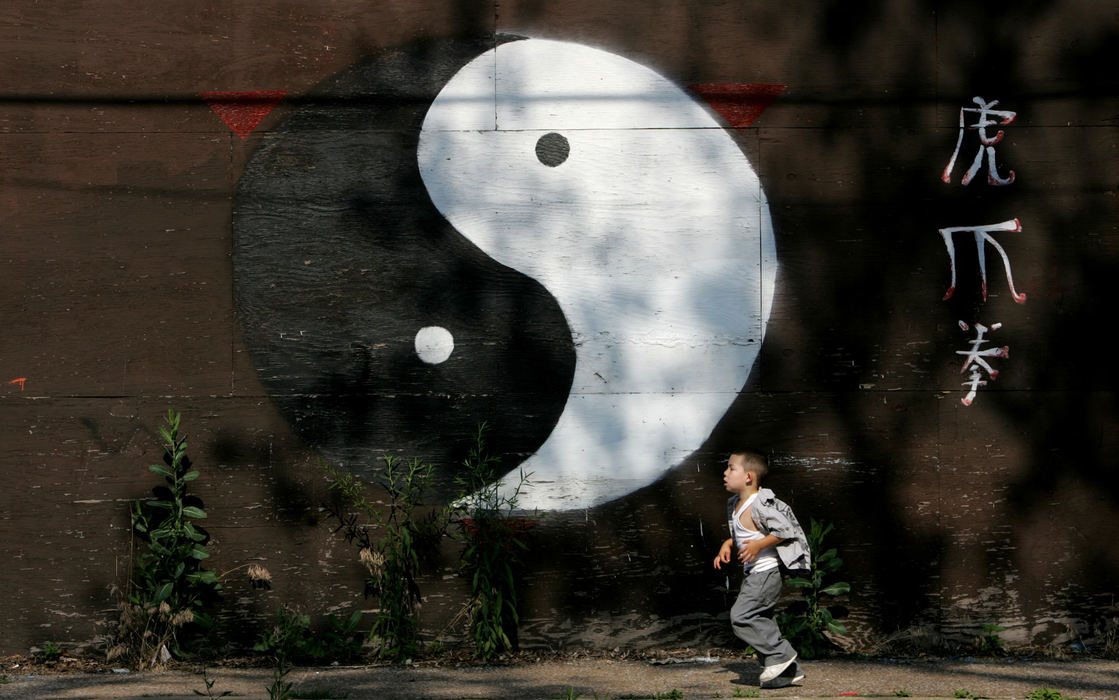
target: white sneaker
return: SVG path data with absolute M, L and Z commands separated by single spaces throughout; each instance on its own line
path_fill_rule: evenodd
M 798 671 L 791 674 L 781 675 L 770 681 L 762 683 L 760 687 L 767 689 L 782 688 L 796 684 L 804 680 L 805 675 Z
M 760 683 L 766 683 L 775 679 L 783 673 L 789 666 L 795 662 L 798 655 L 794 652 L 793 656 L 787 660 L 770 666 L 764 667 L 760 675 Z

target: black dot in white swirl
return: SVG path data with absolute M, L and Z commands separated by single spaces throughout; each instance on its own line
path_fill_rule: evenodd
M 537 142 L 535 149 L 536 156 L 541 163 L 550 167 L 556 167 L 565 162 L 570 154 L 570 144 L 567 138 L 560 134 L 552 132 L 541 137 Z

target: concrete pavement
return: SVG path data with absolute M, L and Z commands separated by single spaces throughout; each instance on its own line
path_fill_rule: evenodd
M 806 679 L 800 686 L 762 691 L 757 688 L 757 664 L 737 657 L 700 656 L 681 659 L 643 660 L 592 657 L 514 662 L 490 666 L 443 666 L 426 663 L 404 666 L 297 668 L 288 675 L 294 698 L 398 698 L 402 699 L 513 698 L 524 700 L 562 698 L 719 698 L 742 697 L 787 698 L 872 696 L 922 698 L 1027 698 L 1031 692 L 1041 700 L 1080 698 L 1084 700 L 1119 700 L 1119 661 L 1095 660 L 938 659 L 924 660 L 826 660 L 805 662 Z M 22 677 L 15 668 L 3 670 L 8 682 L 0 685 L 0 698 L 43 699 L 100 698 L 196 698 L 208 690 L 200 668 L 138 673 L 67 673 Z M 271 669 L 208 668 L 212 697 L 269 698 L 267 688 L 273 681 Z M 1061 694 L 1040 695 L 1043 689 Z

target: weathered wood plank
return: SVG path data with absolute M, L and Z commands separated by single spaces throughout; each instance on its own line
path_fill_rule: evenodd
M 316 615 L 374 605 L 360 599 L 362 568 L 319 509 L 326 487 L 300 421 L 336 422 L 345 443 L 360 446 L 370 430 L 359 411 L 378 401 L 400 415 L 376 429 L 413 431 L 408 442 L 381 441 L 353 464 L 375 466 L 380 451 L 442 458 L 450 475 L 479 419 L 495 421 L 494 445 L 512 467 L 540 441 L 523 428 L 527 415 L 541 416 L 540 351 L 564 335 L 556 318 L 528 329 L 529 342 L 505 354 L 523 366 L 512 382 L 492 388 L 501 369 L 481 364 L 461 391 L 435 391 L 415 364 L 395 391 L 354 387 L 309 364 L 286 368 L 251 354 L 234 303 L 233 196 L 256 151 L 275 141 L 283 123 L 363 57 L 420 39 L 508 32 L 587 44 L 654 69 L 676 85 L 758 82 L 789 86 L 752 126 L 731 134 L 757 172 L 772 209 L 779 275 L 761 354 L 743 391 L 698 450 L 660 481 L 600 507 L 544 514 L 532 536 L 522 592 L 524 646 L 733 644 L 725 625 L 728 579 L 710 568 L 725 526 L 720 475 L 726 450 L 745 445 L 773 454 L 773 486 L 801 515 L 837 523 L 831 541 L 843 553 L 853 635 L 868 647 L 895 633 L 904 640 L 971 642 L 986 623 L 1004 626 L 1007 641 L 1044 644 L 1097 633 L 1118 576 L 1115 366 L 1078 352 L 1106 322 L 1117 257 L 1115 44 L 1112 8 L 1085 0 L 1048 7 L 846 7 L 671 1 L 632 7 L 574 0 L 540 3 L 337 2 L 299 7 L 287 2 L 182 3 L 138 15 L 130 2 L 42 3 L 14 0 L 0 12 L 0 323 L 0 546 L 13 563 L 0 577 L 0 651 L 18 652 L 43 641 L 89 641 L 112 612 L 106 588 L 127 570 L 127 504 L 154 485 L 145 465 L 160 458 L 154 430 L 167 406 L 181 409 L 203 477 L 196 486 L 210 510 L 215 568 L 261 562 L 273 572 L 274 589 L 262 593 L 234 574 L 223 611 L 250 637 L 282 603 Z M 996 148 L 1000 174 L 1016 171 L 1011 187 L 958 183 L 979 145 L 966 130 L 952 183 L 939 180 L 958 137 L 959 110 L 977 95 L 1017 114 Z M 423 564 L 423 636 L 460 639 L 462 627 L 447 628 L 466 599 L 449 541 Z M 959 232 L 955 296 L 945 302 L 951 269 L 940 229 L 1015 220 L 1023 230 L 997 234 L 1026 303 L 1014 302 L 997 250 L 986 243 L 988 296 L 983 300 L 976 246 Z M 198 96 L 207 90 L 285 90 L 288 97 L 243 141 Z M 1003 325 L 985 336 L 1010 354 L 990 361 L 1000 373 L 964 407 L 960 356 L 978 323 Z M 524 303 L 539 290 L 504 278 L 492 300 L 457 289 L 441 293 L 478 320 L 491 303 Z M 294 298 L 282 290 L 265 305 L 291 304 L 329 325 L 352 287 L 343 283 L 323 297 Z M 509 331 L 490 318 L 459 338 L 461 351 L 484 356 Z M 618 139 L 589 132 L 602 160 L 631 135 L 652 155 L 663 135 L 622 123 Z M 327 177 L 328 184 L 368 192 L 361 152 L 352 151 L 352 172 Z M 416 128 L 393 122 L 369 137 L 380 144 L 416 145 Z M 419 278 L 444 249 L 437 247 L 411 267 L 385 269 L 381 283 Z M 392 85 L 404 111 L 423 116 L 415 81 Z M 417 316 L 394 314 L 407 331 L 391 336 L 410 360 Z M 314 137 L 344 153 L 352 132 L 322 129 Z M 279 159 L 270 174 L 294 182 L 305 162 Z M 306 402 L 292 423 L 269 397 Z M 314 218 L 323 208 L 276 208 L 272 216 Z M 505 192 L 532 198 L 538 182 L 524 179 Z M 406 222 L 407 205 L 381 210 L 385 221 Z M 324 397 L 337 402 L 335 414 L 307 408 Z M 344 254 L 346 274 L 359 275 L 364 262 Z M 308 385 L 268 385 L 283 372 Z M 625 255 L 664 255 L 655 242 Z M 339 231 L 319 221 L 307 238 Z M 450 251 L 459 264 L 475 253 L 463 246 Z M 298 279 L 304 260 L 275 279 Z M 603 188 L 617 196 L 626 183 L 618 177 Z M 618 213 L 608 208 L 577 212 L 590 218 Z M 679 421 L 663 422 L 671 442 Z
M 0 184 L 11 207 L 6 211 L 0 257 L 5 273 L 5 371 L 27 379 L 22 391 L 38 396 L 144 394 L 157 388 L 164 393 L 229 393 L 232 326 L 228 253 L 228 196 L 227 143 L 223 137 L 204 136 L 86 135 L 7 135 L 0 137 Z

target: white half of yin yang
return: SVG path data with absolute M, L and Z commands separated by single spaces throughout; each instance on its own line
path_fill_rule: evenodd
M 431 200 L 449 222 L 490 257 L 537 280 L 555 297 L 571 328 L 577 361 L 571 391 L 558 422 L 542 446 L 520 466 L 531 479 L 518 495 L 519 508 L 557 511 L 589 507 L 621 497 L 651 483 L 701 446 L 745 385 L 760 347 L 770 310 L 777 268 L 771 219 L 761 184 L 742 151 L 707 109 L 674 84 L 648 68 L 608 52 L 566 42 L 530 39 L 500 45 L 464 66 L 444 87 L 425 116 L 419 143 L 419 166 Z M 536 144 L 545 134 L 560 134 L 570 149 L 563 163 L 549 166 L 536 156 Z M 508 493 L 521 482 L 516 470 L 500 486 Z

